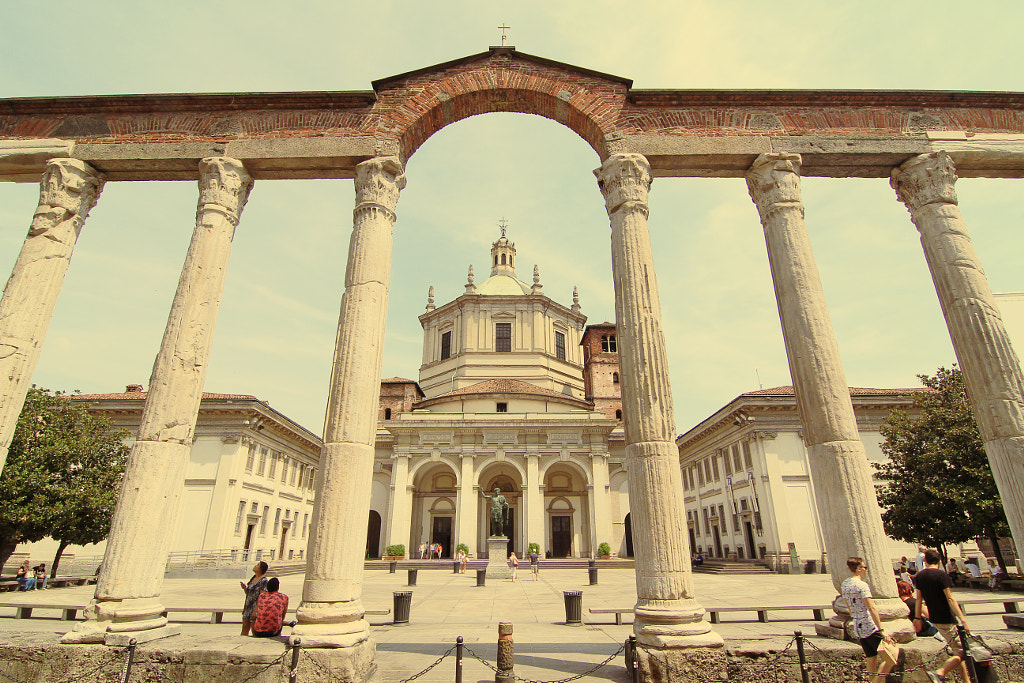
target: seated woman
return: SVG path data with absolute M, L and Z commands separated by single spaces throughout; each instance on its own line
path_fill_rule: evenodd
M 17 571 L 16 577 L 20 587 L 20 591 L 34 590 L 36 581 L 33 570 L 29 566 L 30 562 L 27 558 Z
M 258 598 L 253 629 L 254 637 L 275 637 L 280 634 L 288 608 L 289 601 L 287 596 L 279 591 L 279 580 L 276 576 L 269 579 L 266 585 L 266 591 L 261 593 Z

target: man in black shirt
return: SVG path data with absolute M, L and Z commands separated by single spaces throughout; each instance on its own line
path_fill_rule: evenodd
M 940 568 L 941 557 L 936 550 L 930 549 L 924 553 L 925 569 L 917 573 L 915 582 L 916 592 L 915 624 L 919 623 L 922 616 L 922 603 L 927 605 L 930 619 L 946 640 L 953 654 L 936 672 L 926 672 L 932 683 L 942 682 L 949 671 L 959 665 L 962 682 L 969 680 L 966 666 L 963 660 L 963 654 L 956 628 L 958 618 L 965 630 L 969 632 L 965 617 L 958 603 L 951 593 L 953 585 L 947 573 Z

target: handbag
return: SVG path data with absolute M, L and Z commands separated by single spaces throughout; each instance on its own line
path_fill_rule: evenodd
M 927 619 L 922 619 L 919 621 L 915 621 L 914 624 L 918 637 L 928 637 L 933 636 L 938 633 L 937 627 Z
M 895 666 L 899 656 L 900 648 L 893 642 L 884 640 L 879 644 L 878 653 L 884 662 L 891 666 Z

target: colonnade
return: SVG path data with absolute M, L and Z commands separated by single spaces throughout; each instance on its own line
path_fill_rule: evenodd
M 138 440 L 133 447 L 95 596 L 84 623 L 65 636 L 65 641 L 121 643 L 128 637 L 146 640 L 171 634 L 160 601 L 163 567 L 183 485 L 183 471 L 196 420 L 232 238 L 252 183 L 241 161 L 210 157 L 201 162 L 196 228 L 152 375 Z M 596 173 L 610 219 L 613 271 L 638 599 L 634 629 L 643 645 L 671 651 L 721 646 L 723 641 L 707 624 L 693 587 L 664 336 L 647 221 L 651 170 L 642 154 L 611 154 Z M 355 177 L 356 201 L 332 376 L 303 595 L 294 632 L 306 646 L 344 647 L 372 660 L 372 640 L 361 602 L 362 544 L 348 542 L 364 533 L 370 497 L 376 421 L 395 208 L 406 179 L 398 157 L 379 157 L 358 164 Z M 760 155 L 747 175 L 748 189 L 760 215 L 828 553 L 836 585 L 845 575 L 842 557 L 859 554 L 872 566 L 884 565 L 882 525 L 835 338 L 807 234 L 800 197 L 800 156 L 783 153 Z M 913 158 L 892 173 L 892 184 L 917 226 L 1018 548 L 1024 546 L 1024 379 L 956 204 L 954 163 L 942 152 Z M 0 301 L 0 446 L 9 444 L 75 240 L 103 185 L 101 174 L 75 159 L 52 159 L 43 176 L 39 206 L 15 269 Z M 894 632 L 907 623 L 891 577 L 879 571 L 869 579 L 883 618 Z

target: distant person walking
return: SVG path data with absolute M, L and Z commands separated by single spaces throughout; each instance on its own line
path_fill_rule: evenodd
M 248 582 L 240 582 L 241 588 L 246 594 L 242 614 L 242 625 L 241 636 L 249 636 L 259 596 L 266 588 L 268 581 L 265 575 L 270 566 L 264 561 L 260 561 L 253 568 L 253 575 Z
M 509 559 L 509 564 L 511 568 L 511 581 L 515 582 L 517 579 L 517 572 L 519 564 L 519 560 L 514 552 L 511 552 Z
M 256 637 L 276 637 L 280 634 L 288 608 L 289 601 L 288 596 L 279 591 L 279 580 L 276 576 L 267 580 L 266 591 L 259 594 L 252 633 Z
M 419 559 L 426 559 L 426 546 L 425 542 L 421 542 L 419 546 Z
M 530 563 L 532 578 L 535 581 L 539 579 L 539 557 L 538 550 L 535 549 L 530 551 Z
M 878 650 L 883 641 L 892 642 L 891 637 L 884 632 L 879 613 L 873 602 L 871 590 L 864 578 L 867 574 L 868 568 L 861 557 L 848 557 L 847 564 L 851 576 L 841 584 L 841 593 L 847 605 L 854 622 L 854 631 L 866 656 L 868 673 L 873 676 L 875 683 L 885 683 L 887 673 L 893 664 L 885 660 L 879 665 L 877 656 Z
M 954 654 L 945 663 L 934 672 L 928 671 L 927 675 L 932 683 L 941 683 L 954 667 L 959 666 L 961 681 L 969 681 L 968 674 L 956 626 L 958 618 L 966 632 L 970 631 L 962 610 L 952 594 L 952 582 L 946 572 L 940 568 L 941 557 L 936 550 L 930 549 L 925 552 L 925 569 L 916 575 L 916 604 L 915 621 L 923 618 L 922 606 L 926 604 L 930 620 L 946 640 L 947 648 Z

